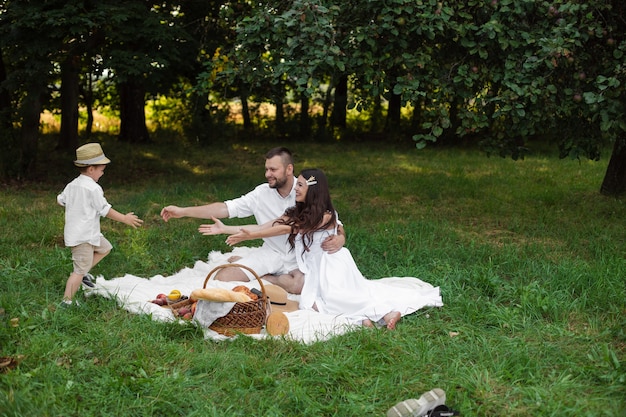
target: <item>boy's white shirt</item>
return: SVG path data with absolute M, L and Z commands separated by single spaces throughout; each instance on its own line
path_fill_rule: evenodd
M 65 207 L 65 216 L 64 239 L 66 246 L 72 247 L 82 243 L 89 243 L 95 246 L 99 246 L 101 234 L 100 225 L 100 217 L 106 217 L 112 206 L 106 200 L 102 187 L 89 176 L 81 174 L 67 185 L 61 194 L 56 197 L 59 204 Z

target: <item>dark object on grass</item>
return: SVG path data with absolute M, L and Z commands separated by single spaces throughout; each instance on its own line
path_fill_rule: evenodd
M 439 405 L 433 409 L 429 411 L 426 417 L 445 417 L 460 416 L 460 415 L 459 411 L 454 410 L 445 405 Z
M 87 273 L 89 274 L 84 275 L 82 279 L 82 283 L 88 287 L 93 288 L 95 287 L 95 279 L 92 274 Z

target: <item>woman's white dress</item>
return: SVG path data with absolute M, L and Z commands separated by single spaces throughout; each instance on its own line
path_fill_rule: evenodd
M 394 277 L 372 280 L 365 278 L 359 270 L 349 250 L 345 247 L 333 254 L 329 254 L 321 249 L 321 244 L 330 234 L 335 234 L 336 230 L 315 231 L 313 241 L 308 250 L 303 252 L 302 234 L 296 237 L 295 252 L 299 268 L 306 276 L 299 303 L 300 309 L 312 310 L 314 305 L 320 313 L 342 316 L 359 325 L 364 319 L 369 319 L 373 322 L 382 322 L 383 316 L 392 311 L 398 311 L 403 316 L 414 312 L 424 307 L 438 307 L 443 305 L 439 289 L 414 277 Z

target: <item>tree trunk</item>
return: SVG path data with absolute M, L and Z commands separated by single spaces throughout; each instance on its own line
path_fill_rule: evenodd
M 348 79 L 347 75 L 345 75 L 340 77 L 338 82 L 335 88 L 334 101 L 333 108 L 331 116 L 331 124 L 336 127 L 345 128 L 346 126 L 347 109 L 348 93 Z
M 460 100 L 459 96 L 454 96 L 451 100 L 449 104 L 449 113 L 450 127 L 446 128 L 443 132 L 441 136 L 437 140 L 437 145 L 454 146 L 458 140 L 458 137 L 456 133 L 457 129 L 460 124 L 459 117 L 458 117 L 460 105 L 459 106 Z
M 77 149 L 78 145 L 78 118 L 79 82 L 79 72 L 80 56 L 70 55 L 61 66 L 61 122 L 59 142 L 57 148 L 65 150 Z
M 34 170 L 37 154 L 37 143 L 39 131 L 40 120 L 40 116 L 43 109 L 43 99 L 44 93 L 38 88 L 33 90 L 29 90 L 21 106 L 21 152 L 19 168 L 19 177 L 25 177 Z
M 332 100 L 331 88 L 329 87 L 326 92 L 325 97 L 323 103 L 323 109 L 322 114 L 317 120 L 318 130 L 316 135 L 319 140 L 323 141 L 332 140 L 332 135 L 328 128 L 327 124 L 329 115 L 329 110 Z
M 419 97 L 413 104 L 413 111 L 411 116 L 410 129 L 413 134 L 415 134 L 421 131 L 422 119 L 422 114 L 424 106 L 424 99 Z
M 11 96 L 9 90 L 5 88 L 0 87 L 0 125 L 0 129 L 5 130 L 3 129 L 10 130 L 12 127 L 12 117 Z M 0 49 L 0 86 L 3 84 L 6 79 L 7 74 L 6 72 L 6 68 L 4 63 L 2 51 Z
M 242 110 L 242 114 L 244 129 L 248 130 L 253 128 L 253 126 L 250 115 L 250 111 L 249 107 L 248 98 L 247 94 L 242 94 L 241 96 Z
M 370 134 L 379 134 L 382 129 L 383 123 L 383 114 L 382 101 L 380 95 L 372 98 L 373 102 L 372 111 L 372 115 L 370 118 Z
M 602 195 L 613 196 L 620 196 L 626 192 L 626 133 L 622 132 L 615 142 L 611 156 L 600 191 Z
M 92 81 L 91 74 L 87 73 L 87 84 L 86 88 L 81 88 L 81 93 L 86 107 L 87 117 L 87 121 L 85 131 L 85 135 L 88 139 L 92 133 L 94 120 L 93 109 L 94 96 L 93 91 L 93 85 Z
M 150 139 L 146 124 L 145 113 L 145 90 L 141 81 L 142 80 L 129 78 L 128 80 L 118 85 L 120 97 L 120 133 L 119 137 L 120 141 L 135 143 L 148 143 Z
M 302 93 L 301 98 L 300 121 L 300 136 L 307 139 L 311 137 L 311 119 L 309 113 L 310 104 L 309 103 L 309 97 Z
M 209 97 L 208 94 L 201 94 L 197 92 L 193 92 L 191 97 L 192 107 L 192 123 L 189 131 L 188 136 L 196 140 L 203 145 L 209 144 L 218 134 L 213 127 L 213 121 L 210 109 Z
M 276 95 L 274 98 L 274 103 L 276 108 L 275 115 L 275 124 L 277 133 L 281 135 L 281 136 L 285 134 L 285 118 L 284 105 L 284 101 L 282 96 Z
M 11 94 L 8 89 L 1 87 L 5 80 L 7 75 L 2 53 L 0 49 L 0 178 L 13 178 L 20 175 L 20 168 L 19 163 L 21 151 L 20 146 L 20 139 L 17 135 L 17 131 L 13 127 L 13 109 L 11 101 Z
M 385 132 L 390 135 L 390 137 L 395 139 L 395 136 L 400 132 L 401 110 L 401 95 L 395 94 L 392 91 L 391 93 L 388 105 L 388 109 L 385 127 Z

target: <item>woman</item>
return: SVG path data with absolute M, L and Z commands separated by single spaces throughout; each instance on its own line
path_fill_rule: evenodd
M 350 321 L 372 327 L 377 323 L 393 330 L 401 317 L 426 306 L 442 306 L 439 290 L 415 278 L 408 278 L 381 280 L 369 280 L 361 274 L 348 249 L 344 247 L 336 253 L 330 254 L 321 250 L 321 242 L 337 231 L 337 215 L 333 207 L 325 174 L 319 169 L 304 169 L 296 181 L 296 205 L 286 210 L 282 217 L 261 225 L 235 226 L 226 226 L 216 218 L 212 219 L 216 224 L 199 226 L 199 232 L 205 235 L 230 234 L 225 243 L 233 245 L 243 241 L 285 234 L 289 234 L 289 242 L 296 255 L 299 269 L 306 275 L 299 303 L 301 309 L 314 310 L 322 313 L 347 317 Z

